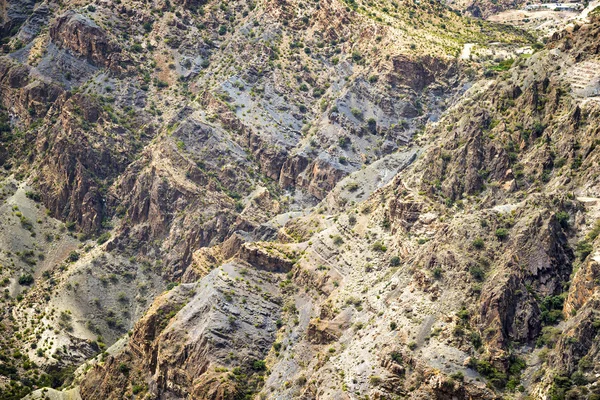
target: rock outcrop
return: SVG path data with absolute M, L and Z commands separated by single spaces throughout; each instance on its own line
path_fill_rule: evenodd
M 62 47 L 68 48 L 76 54 L 84 58 L 90 63 L 116 70 L 120 69 L 119 63 L 122 62 L 120 48 L 111 40 L 103 29 L 87 17 L 74 11 L 68 11 L 56 19 L 49 30 L 50 36 L 54 43 Z
M 94 367 L 88 374 L 81 388 L 82 398 L 98 398 L 119 399 L 137 392 L 136 387 L 142 387 L 152 396 L 163 398 L 180 397 L 234 399 L 245 393 L 260 388 L 260 376 L 265 369 L 263 360 L 275 339 L 276 325 L 281 305 L 277 287 L 269 276 L 236 263 L 229 263 L 215 270 L 196 283 L 180 285 L 158 299 L 134 329 L 126 349 L 103 365 Z M 242 277 L 246 283 L 241 286 L 234 282 Z M 234 373 L 227 373 L 231 367 Z

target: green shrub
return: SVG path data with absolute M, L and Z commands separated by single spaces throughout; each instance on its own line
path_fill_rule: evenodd
M 478 265 L 474 265 L 469 268 L 469 272 L 473 278 L 479 281 L 483 281 L 485 277 L 485 273 L 482 267 Z
M 553 325 L 560 321 L 563 317 L 562 313 L 562 309 L 564 304 L 565 296 L 563 295 L 559 295 L 557 296 L 548 296 L 542 299 L 540 304 L 541 316 L 541 321 L 546 325 Z
M 468 321 L 470 318 L 470 313 L 464 306 L 456 313 L 457 317 L 464 322 L 468 322 Z
M 497 388 L 503 388 L 507 380 L 507 375 L 499 371 L 488 361 L 484 360 L 480 360 L 474 357 L 469 361 L 469 367 L 475 370 L 488 379 L 489 379 L 490 383 Z
M 20 285 L 24 285 L 28 286 L 32 284 L 33 284 L 34 280 L 33 276 L 30 274 L 24 274 L 19 277 L 18 282 Z
M 30 191 L 27 191 L 26 193 L 26 197 L 32 200 L 37 202 L 41 201 L 41 195 L 38 193 Z
M 68 261 L 73 262 L 79 260 L 80 256 L 78 252 L 76 251 L 72 251 L 69 253 L 68 260 Z
M 401 364 L 403 363 L 403 359 L 402 354 L 396 351 L 390 353 L 390 356 L 393 361 L 399 364 Z
M 491 70 L 501 72 L 501 71 L 505 71 L 511 68 L 512 64 L 514 63 L 514 59 L 506 59 L 497 64 L 497 65 L 490 68 Z
M 129 373 L 130 369 L 130 367 L 125 363 L 123 362 L 119 364 L 118 368 L 119 372 L 126 375 Z
M 576 252 L 581 261 L 585 260 L 589 254 L 591 254 L 593 250 L 593 245 L 586 240 L 581 240 L 583 241 L 578 242 L 576 246 Z
M 504 240 L 507 236 L 508 238 L 508 230 L 505 228 L 498 228 L 495 232 L 496 237 L 500 240 Z
M 33 232 L 33 223 L 27 218 L 25 216 L 21 215 L 20 218 L 20 222 L 23 228 L 31 232 Z
M 569 219 L 570 217 L 568 213 L 563 211 L 562 211 L 560 212 L 559 212 L 555 215 L 557 220 L 559 223 L 563 228 L 564 229 L 568 229 L 569 227 Z
M 145 386 L 141 385 L 133 385 L 132 390 L 133 395 L 138 394 L 145 390 Z
M 131 47 L 130 50 L 133 52 L 137 53 L 141 53 L 143 50 L 143 49 L 142 45 L 138 43 L 134 43 Z
M 261 360 L 254 360 L 252 364 L 252 369 L 256 371 L 262 371 L 266 370 L 266 365 L 265 361 Z
M 583 386 L 587 385 L 588 381 L 584 374 L 580 371 L 575 371 L 571 376 L 571 380 L 573 384 L 579 386 Z
M 375 241 L 377 242 L 373 243 L 372 248 L 374 251 L 384 252 L 387 251 L 387 247 L 380 241 Z
M 479 349 L 482 345 L 482 343 L 481 336 L 476 332 L 471 332 L 469 335 L 470 340 L 473 345 L 476 348 L 474 349 Z
M 345 149 L 349 146 L 351 142 L 350 138 L 346 137 L 347 136 L 343 136 L 339 138 L 338 139 L 338 143 L 339 147 Z
M 99 236 L 97 240 L 97 244 L 101 245 L 105 243 L 110 239 L 111 235 L 109 232 L 105 232 Z
M 450 378 L 457 381 L 463 381 L 464 379 L 464 375 L 462 371 L 458 371 L 450 375 Z

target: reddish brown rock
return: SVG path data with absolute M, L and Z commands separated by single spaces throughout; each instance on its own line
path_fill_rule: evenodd
M 57 45 L 67 48 L 84 58 L 94 65 L 105 67 L 115 70 L 119 70 L 119 63 L 121 60 L 120 48 L 108 38 L 107 33 L 95 23 L 87 17 L 72 10 L 66 12 L 58 18 L 50 28 L 49 32 L 52 39 Z

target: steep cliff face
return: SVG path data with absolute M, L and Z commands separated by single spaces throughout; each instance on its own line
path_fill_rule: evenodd
M 52 41 L 59 46 L 70 50 L 93 64 L 117 70 L 120 62 L 125 61 L 120 59 L 121 50 L 118 45 L 112 43 L 105 32 L 89 18 L 72 10 L 70 10 L 56 19 L 49 30 L 49 34 Z

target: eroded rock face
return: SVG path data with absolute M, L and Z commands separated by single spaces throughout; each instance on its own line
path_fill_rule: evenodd
M 417 91 L 423 90 L 427 86 L 435 81 L 435 70 L 431 70 L 446 64 L 442 62 L 438 63 L 432 59 L 427 59 L 415 61 L 405 56 L 399 56 L 392 59 L 392 69 L 388 77 L 390 84 L 398 86 L 403 85 Z
M 502 283 L 498 282 L 484 293 L 481 300 L 481 313 L 483 325 L 488 327 L 497 326 L 497 332 L 487 340 L 497 340 L 501 346 L 507 345 L 509 339 L 524 342 L 531 342 L 541 331 L 540 311 L 535 298 L 525 286 L 534 284 L 536 294 L 543 297 L 560 294 L 563 290 L 562 283 L 566 281 L 570 273 L 573 259 L 573 254 L 560 227 L 552 218 L 545 221 L 538 215 L 521 233 L 516 233 L 514 238 L 516 246 L 511 249 L 514 255 L 504 259 L 514 259 L 506 265 L 506 270 L 510 271 L 517 267 L 515 257 L 521 258 L 527 254 L 527 258 L 521 260 L 528 267 L 521 273 L 513 274 Z
M 26 120 L 37 118 L 43 118 L 52 106 L 55 101 L 64 93 L 63 89 L 58 85 L 40 80 L 31 77 L 31 68 L 25 65 L 19 64 L 8 58 L 2 58 L 0 61 L 0 86 L 3 94 L 2 99 L 3 106 L 11 112 Z
M 213 242 L 223 240 L 236 230 L 235 222 L 236 217 L 232 210 L 234 205 L 232 200 L 216 189 L 215 183 L 210 181 L 205 174 L 180 155 L 168 144 L 148 151 L 140 160 L 130 165 L 120 178 L 118 186 L 112 196 L 112 207 L 125 213 L 132 225 L 123 229 L 111 246 L 123 249 L 133 245 L 148 252 L 164 251 L 166 256 L 164 261 L 165 275 L 180 278 L 192 260 L 192 252 L 199 246 L 207 246 Z M 173 165 L 183 168 L 181 175 L 173 175 Z M 189 210 L 195 210 L 192 214 Z
M 96 24 L 88 18 L 74 11 L 68 11 L 57 18 L 49 30 L 50 36 L 54 42 L 58 45 L 69 49 L 80 56 L 86 59 L 93 64 L 117 70 L 119 69 L 119 62 L 121 61 L 120 48 L 109 39 L 106 33 Z
M 600 318 L 597 311 L 600 302 L 595 298 L 586 303 L 578 312 L 576 316 L 569 320 L 562 336 L 558 340 L 556 344 L 556 351 L 554 351 L 549 362 L 552 366 L 565 375 L 570 375 L 579 369 L 588 372 L 596 367 L 600 356 L 600 350 L 598 344 L 598 335 L 600 335 Z
M 81 388 L 83 399 L 103 397 L 116 400 L 130 394 L 133 385 L 145 382 L 151 395 L 161 399 L 189 397 L 208 399 L 235 399 L 238 394 L 255 387 L 254 375 L 258 374 L 265 368 L 260 364 L 275 339 L 276 323 L 281 305 L 278 290 L 271 276 L 234 261 L 214 270 L 197 283 L 180 285 L 158 299 L 145 316 L 136 326 L 125 350 L 102 366 L 93 367 Z M 224 368 L 238 368 L 245 373 L 245 377 L 222 380 Z M 126 375 L 119 371 L 119 365 L 126 365 L 130 370 Z M 239 286 L 234 280 L 243 276 L 246 281 L 245 285 Z
M 33 12 L 36 2 L 35 0 L 28 0 L 14 1 L 2 0 L 0 3 L 0 38 L 4 38 L 17 32 L 19 27 L 29 16 Z
M 574 276 L 568 296 L 565 302 L 564 312 L 568 315 L 575 312 L 583 307 L 586 303 L 592 299 L 598 288 L 598 283 L 600 279 L 600 265 L 595 255 L 586 260 L 585 264 L 578 269 Z
M 299 184 L 307 188 L 308 192 L 319 199 L 323 199 L 326 195 L 335 185 L 339 181 L 348 173 L 327 161 L 322 159 L 317 159 L 307 167 L 305 173 L 299 180 Z
M 423 210 L 423 204 L 418 202 L 401 200 L 397 198 L 392 201 L 389 208 L 390 220 L 394 221 L 400 224 L 403 229 L 409 230 L 412 225 L 419 220 Z
M 275 249 L 266 247 L 262 247 L 251 243 L 245 243 L 240 246 L 237 257 L 253 265 L 257 268 L 273 272 L 289 272 L 293 265 L 293 260 L 287 260 Z
M 326 344 L 338 340 L 341 334 L 340 324 L 332 321 L 311 321 L 308 327 L 307 333 L 308 341 L 319 344 Z
M 127 145 L 120 147 L 118 142 L 109 144 L 110 141 L 89 132 L 89 124 L 101 124 L 106 121 L 101 120 L 102 111 L 93 100 L 83 95 L 68 97 L 65 93 L 60 100 L 60 119 L 43 134 L 39 136 L 36 144 L 37 150 L 41 153 L 52 153 L 54 157 L 42 163 L 39 170 L 39 187 L 44 201 L 53 214 L 70 221 L 74 221 L 84 231 L 93 232 L 99 229 L 106 214 L 104 197 L 101 188 L 102 181 L 113 179 L 116 174 L 124 169 L 127 159 Z

